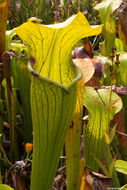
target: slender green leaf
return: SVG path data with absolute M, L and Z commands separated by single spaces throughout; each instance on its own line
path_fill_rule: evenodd
M 111 162 L 108 168 L 109 172 L 109 177 L 111 177 L 111 179 L 114 171 L 115 173 L 114 168 L 114 164 L 116 159 L 116 155 L 115 154 L 114 158 L 112 158 Z
M 116 129 L 116 124 L 111 130 L 110 134 L 109 135 L 110 139 L 110 143 L 111 143 L 115 135 Z
M 119 189 L 122 190 L 126 190 L 127 186 L 127 184 L 123 186 Z
M 107 144 L 110 144 L 110 138 L 108 134 L 104 131 L 105 139 Z
M 106 176 L 110 176 L 109 175 L 108 171 L 101 161 L 96 158 L 98 157 L 95 157 L 91 152 L 91 154 L 93 158 L 96 162 L 98 165 L 102 170 Z

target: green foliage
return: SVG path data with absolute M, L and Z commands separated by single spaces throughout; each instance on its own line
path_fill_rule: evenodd
M 106 176 L 109 176 L 109 172 L 108 171 L 103 164 L 99 159 L 96 158 L 98 157 L 93 156 L 95 155 L 91 153 L 91 154 L 93 158 L 96 162 L 97 164 L 102 170 Z
M 123 186 L 119 189 L 121 190 L 125 190 L 123 189 L 127 188 L 127 184 Z
M 111 131 L 109 135 L 110 139 L 110 144 L 112 142 L 116 132 L 116 124 L 111 130 Z
M 89 35 L 91 36 L 95 34 L 100 32 L 102 28 L 102 26 L 96 27 L 95 28 L 89 25 L 88 21 L 86 19 L 83 14 L 79 12 L 76 16 L 73 16 L 69 19 L 62 23 L 54 25 L 49 25 L 47 26 L 36 23 L 28 22 L 15 29 L 15 31 L 22 39 L 27 46 L 30 54 L 29 58 L 31 58 L 35 59 L 35 63 L 33 65 L 33 69 L 38 73 L 42 75 L 60 83 L 66 86 L 73 80 L 75 76 L 75 71 L 74 73 L 75 68 L 72 67 L 71 50 L 76 42 L 77 41 L 81 38 L 86 37 Z M 52 51 L 56 52 L 53 55 Z M 42 51 L 40 47 L 44 47 L 42 49 Z M 80 34 L 78 35 L 79 30 Z M 30 38 L 27 36 L 31 36 Z
M 112 141 L 114 137 L 116 130 L 116 126 L 114 126 L 111 130 L 111 131 L 109 135 L 105 132 L 104 131 L 105 139 L 107 144 L 111 144 Z
M 15 190 L 10 187 L 11 186 L 6 185 L 0 184 L 0 190 Z
M 127 175 L 127 162 L 122 160 L 116 160 L 114 166 L 116 170 L 117 171 Z
M 103 26 L 90 26 L 83 14 L 79 13 L 71 17 L 63 23 L 52 25 L 39 25 L 40 21 L 38 17 L 42 19 L 43 24 L 48 23 L 61 21 L 80 9 L 84 11 L 84 7 L 88 9 L 88 18 L 92 17 L 93 12 L 89 13 L 92 9 L 95 3 L 90 4 L 90 1 L 80 1 L 76 0 L 72 1 L 64 0 L 63 1 L 35 0 L 29 1 L 25 0 L 13 1 L 10 1 L 10 18 L 14 17 L 10 21 L 10 27 L 16 26 L 23 22 L 29 21 L 15 29 L 6 33 L 6 51 L 12 49 L 10 53 L 12 57 L 11 64 L 11 74 L 13 78 L 12 87 L 12 96 L 8 95 L 7 84 L 3 79 L 5 93 L 1 93 L 6 104 L 3 110 L 3 99 L 0 103 L 0 110 L 1 114 L 5 110 L 8 114 L 7 121 L 10 125 L 10 135 L 12 128 L 10 118 L 14 119 L 14 129 L 15 137 L 22 133 L 23 142 L 32 141 L 32 131 L 33 133 L 33 154 L 31 182 L 31 190 L 39 189 L 47 190 L 51 189 L 52 184 L 59 161 L 59 157 L 63 147 L 68 128 L 71 123 L 66 140 L 66 149 L 67 163 L 66 161 L 67 187 L 68 190 L 79 190 L 81 173 L 79 166 L 80 156 L 80 135 L 82 122 L 83 102 L 89 112 L 88 123 L 84 128 L 85 165 L 90 166 L 92 171 L 100 167 L 106 175 L 113 178 L 114 164 L 116 157 L 112 158 L 110 147 L 116 132 L 116 127 L 115 125 L 109 133 L 109 128 L 110 122 L 115 114 L 121 109 L 122 105 L 121 99 L 117 95 L 111 91 L 105 90 L 95 90 L 89 86 L 85 88 L 84 96 L 82 101 L 82 96 L 84 88 L 83 81 L 90 78 L 94 71 L 88 67 L 86 60 L 77 59 L 73 64 L 71 56 L 72 49 L 76 42 L 82 38 L 99 34 Z M 122 1 L 109 0 L 105 0 L 98 4 L 95 8 L 99 11 L 99 15 L 104 26 L 103 31 L 105 42 L 105 55 L 110 56 L 111 48 L 115 44 L 117 47 L 117 51 L 125 51 L 126 47 L 120 40 L 115 38 L 116 29 L 115 20 L 113 16 L 114 11 L 118 8 Z M 120 56 L 120 64 L 117 68 L 113 61 L 113 67 L 115 75 L 112 82 L 112 77 L 109 69 L 110 61 L 105 64 L 106 72 L 106 79 L 104 83 L 109 85 L 116 84 L 122 84 L 127 85 L 126 60 L 126 53 Z M 80 62 L 84 66 L 85 74 L 82 81 L 78 82 L 78 89 L 77 86 L 77 81 L 83 76 L 77 66 L 76 62 Z M 17 120 L 16 115 L 20 113 L 24 115 L 24 124 L 20 127 L 16 126 Z M 116 170 L 126 173 L 126 164 L 115 162 Z M 105 158 L 106 166 L 102 164 L 101 159 L 104 154 L 105 146 L 107 149 Z M 3 149 L 2 151 L 1 158 L 9 162 Z M 17 100 L 17 88 L 21 98 L 20 106 Z M 4 185 L 0 185 L 0 189 L 4 190 L 11 187 Z M 10 105 L 10 96 L 13 101 L 13 111 Z M 3 127 L 3 118 L 1 117 L 0 123 Z M 34 15 L 38 18 L 27 19 Z M 4 132 L 1 126 L 0 134 Z M 17 39 L 16 32 L 21 39 Z M 10 144 L 13 142 L 10 136 Z M 96 17 L 94 17 L 97 24 Z M 17 134 L 16 130 L 19 130 Z
M 123 42 L 123 41 L 118 38 L 115 38 L 115 43 L 116 51 L 118 52 L 122 52 L 123 50 L 123 52 L 127 50 L 127 48 Z
M 117 70 L 117 75 L 116 78 L 117 76 L 117 81 L 118 85 L 122 85 L 127 86 L 127 53 L 120 53 L 120 58 L 119 56 L 120 64 Z
M 113 13 L 120 5 L 122 1 L 121 0 L 115 1 L 117 0 L 103 0 L 103 1 L 95 6 L 95 10 L 96 8 L 99 12 L 99 14 L 101 21 L 101 23 L 104 24 L 103 28 L 103 32 L 105 43 L 105 56 L 110 56 L 112 46 L 113 48 L 114 46 L 114 45 L 116 34 L 116 28 L 115 19 L 113 17 Z
M 66 150 L 66 158 L 67 156 L 66 162 L 66 166 L 67 184 L 67 188 L 68 190 L 75 189 L 73 190 L 78 190 L 80 189 L 80 185 L 82 173 L 84 167 L 83 166 L 81 170 L 80 163 L 80 147 L 81 129 L 82 125 L 83 107 L 83 97 L 84 87 L 84 83 L 90 80 L 90 77 L 91 79 L 93 75 L 95 70 L 93 66 L 90 62 L 86 61 L 83 59 L 76 59 L 72 61 L 76 64 L 75 65 L 79 67 L 83 73 L 83 79 L 79 81 L 78 80 L 77 91 L 77 99 L 73 117 L 70 127 L 66 136 L 66 142 L 65 140 Z M 81 177 L 80 175 L 81 172 Z
M 32 140 L 32 121 L 31 117 L 30 98 L 30 84 L 31 78 L 30 73 L 29 73 L 27 68 L 28 58 L 28 52 L 27 47 L 22 44 L 21 45 L 21 40 L 13 40 L 14 37 L 16 37 L 16 33 L 12 30 L 6 32 L 6 50 L 8 50 L 8 52 L 11 48 L 14 52 L 13 53 L 13 57 L 11 63 L 11 74 L 14 80 L 14 84 L 13 87 L 18 89 L 20 93 L 21 100 L 23 108 L 24 120 L 24 138 L 25 142 L 31 142 Z M 24 83 L 25 85 L 25 91 L 24 88 Z
M 9 23 L 8 25 L 9 29 L 11 29 L 18 26 L 23 23 L 27 21 L 29 18 L 34 17 L 40 18 L 42 20 L 43 24 L 47 24 L 56 22 L 60 22 L 68 18 L 69 16 L 74 14 L 78 12 L 79 10 L 83 12 L 86 8 L 88 5 L 88 1 L 80 1 L 80 5 L 78 0 L 70 1 L 70 2 L 67 0 L 50 0 L 29 0 L 31 1 L 25 0 L 18 0 L 18 3 L 16 0 L 12 0 L 10 3 L 9 19 Z
M 115 114 L 120 111 L 122 107 L 122 103 L 121 99 L 119 99 L 118 95 L 112 92 L 112 93 L 108 90 L 100 89 L 97 91 L 93 89 L 95 88 L 89 87 L 85 87 L 84 97 L 84 101 L 83 102 L 85 107 L 88 109 L 89 113 L 88 124 L 84 126 L 84 142 L 85 160 L 85 164 L 89 166 L 91 166 L 91 170 L 95 170 L 99 168 L 92 156 L 90 156 L 91 152 L 98 160 L 101 160 L 105 146 L 105 142 L 104 133 L 109 131 L 109 126 L 110 122 L 113 118 L 114 114 Z M 117 100 L 118 100 L 114 105 L 112 108 L 113 103 Z M 111 97 L 111 101 L 110 103 L 110 99 Z
M 111 80 L 112 80 L 112 84 L 119 86 L 122 85 L 127 86 L 127 79 L 126 81 L 127 75 L 127 53 L 123 51 L 117 51 L 116 53 L 120 54 L 119 57 L 119 61 L 120 63 L 117 67 L 115 63 L 116 59 L 116 56 L 114 57 L 113 62 L 112 64 L 111 60 L 107 59 L 107 57 L 102 56 L 98 56 L 95 58 L 102 60 L 104 62 L 105 66 L 105 76 L 106 77 L 102 78 L 101 83 L 103 85 L 111 85 Z M 113 70 L 114 72 L 113 81 L 111 76 L 110 69 L 110 65 L 113 64 Z
M 100 33 L 102 26 L 94 27 L 90 26 L 88 22 L 82 13 L 78 13 L 78 14 L 71 17 L 66 21 L 62 23 L 54 25 L 41 25 L 38 23 L 28 22 L 22 25 L 14 30 L 19 36 L 28 48 L 29 54 L 29 65 L 28 65 L 30 74 L 33 74 L 31 81 L 31 93 L 30 91 L 31 99 L 32 118 L 33 124 L 33 141 L 34 145 L 32 175 L 31 185 L 31 189 L 34 190 L 37 186 L 39 190 L 40 189 L 49 190 L 51 187 L 58 163 L 62 147 L 64 142 L 68 127 L 72 118 L 75 104 L 76 100 L 77 90 L 76 83 L 82 76 L 78 68 L 74 66 L 71 60 L 71 51 L 74 44 L 80 39 L 89 35 L 91 36 Z
M 31 115 L 30 98 L 30 86 L 31 78 L 30 74 L 27 69 L 27 63 L 28 61 L 26 57 L 24 56 L 20 57 L 22 58 L 18 58 L 18 60 L 13 59 L 12 62 L 11 69 L 12 67 L 12 75 L 14 79 L 15 83 L 15 86 L 18 87 L 19 91 L 20 91 L 20 95 L 23 108 L 24 118 L 24 132 L 25 142 L 31 142 L 32 138 L 32 122 Z M 25 49 L 21 47 L 21 51 Z

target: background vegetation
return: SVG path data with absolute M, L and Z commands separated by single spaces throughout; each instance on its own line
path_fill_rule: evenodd
M 127 114 L 127 54 L 126 19 L 124 19 L 127 14 L 126 9 L 127 5 L 126 1 L 105 0 L 101 1 L 85 0 L 13 0 L 7 1 L 2 0 L 0 3 L 0 68 L 0 180 L 0 190 L 10 190 L 13 188 L 16 190 L 48 190 L 52 188 L 54 190 L 79 190 L 104 189 L 112 187 L 119 187 L 126 189 L 127 177 Z M 58 23 L 64 21 L 76 13 L 75 22 L 70 23 L 63 32 L 43 26 L 41 27 L 40 23 L 45 25 Z M 79 67 L 83 74 L 82 81 L 80 71 L 73 67 L 72 58 L 75 65 Z M 66 38 L 66 48 L 60 39 L 64 39 L 64 31 Z M 51 67 L 57 63 L 60 64 L 60 69 L 54 70 L 58 67 Z M 47 66 L 43 69 L 43 60 Z M 74 32 L 70 31 L 70 27 L 74 28 Z M 64 72 L 67 66 L 69 72 Z M 43 47 L 40 42 L 40 38 L 43 42 Z M 93 29 L 89 25 L 94 25 Z M 48 73 L 48 69 L 53 71 Z M 73 51 L 70 49 L 73 45 Z M 47 39 L 43 37 L 47 35 Z M 62 76 L 59 80 L 59 75 Z

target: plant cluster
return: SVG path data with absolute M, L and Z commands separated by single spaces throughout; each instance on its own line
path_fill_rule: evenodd
M 127 112 L 127 48 L 126 25 L 122 18 L 127 15 L 126 11 L 127 3 L 120 0 L 87 1 L 73 0 L 53 1 L 21 0 L 1 0 L 0 3 L 0 105 L 0 190 L 51 190 L 86 190 L 114 188 L 126 189 L 127 175 L 127 120 L 126 116 Z M 5 30 L 8 27 L 13 30 Z M 95 12 L 96 16 L 92 19 Z M 7 27 L 8 19 L 9 23 Z

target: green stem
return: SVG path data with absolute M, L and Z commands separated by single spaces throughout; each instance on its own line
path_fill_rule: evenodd
M 10 166 L 13 166 L 13 164 L 9 161 L 3 148 L 0 143 L 0 151 L 2 152 L 5 159 Z
M 3 62 L 4 70 L 6 81 L 6 85 L 5 89 L 6 93 L 5 97 L 6 95 L 7 106 L 8 112 L 8 116 L 10 127 L 10 143 L 11 141 L 10 150 L 10 157 L 12 162 L 13 162 L 14 148 L 14 101 L 12 92 L 11 77 L 11 58 L 8 52 L 5 51 L 3 55 Z
M 112 86 L 113 84 L 112 83 L 113 79 L 111 75 L 111 87 L 110 92 L 109 103 L 108 110 L 110 108 L 111 104 L 112 91 Z
M 29 157 L 30 153 L 28 151 L 27 156 L 25 162 L 26 166 L 29 160 Z
M 112 159 L 111 158 L 110 145 L 109 143 L 107 146 L 108 159 L 106 160 L 108 160 L 107 165 L 107 167 L 110 166 L 111 161 Z

